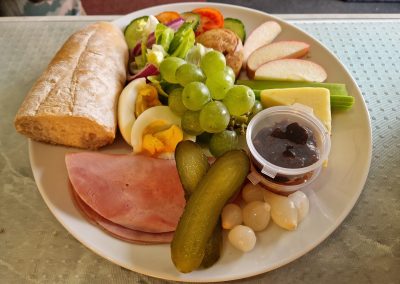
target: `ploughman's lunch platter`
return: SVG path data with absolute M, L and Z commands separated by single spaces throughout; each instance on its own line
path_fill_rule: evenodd
M 132 13 L 112 22 L 98 22 L 83 27 L 68 38 L 26 96 L 15 118 L 16 130 L 28 137 L 31 166 L 40 192 L 50 210 L 68 231 L 87 247 L 107 259 L 130 270 L 163 279 L 183 281 L 223 281 L 243 278 L 269 271 L 297 259 L 319 244 L 337 228 L 353 207 L 364 185 L 371 159 L 371 136 L 368 113 L 358 87 L 346 69 L 332 53 L 314 38 L 287 22 L 262 12 L 236 6 L 210 3 L 183 3 L 149 8 Z

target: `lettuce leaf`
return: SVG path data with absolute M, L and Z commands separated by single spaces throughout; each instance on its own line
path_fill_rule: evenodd
M 175 34 L 173 39 L 169 46 L 168 53 L 172 56 L 183 58 L 185 58 L 188 52 L 193 46 L 195 42 L 195 34 L 193 30 L 192 24 L 187 22 L 182 25 Z
M 168 50 L 171 43 L 174 37 L 174 30 L 160 23 L 158 23 L 155 29 L 154 36 L 155 34 L 156 41 L 155 41 L 157 45 L 161 45 L 164 49 L 164 50 Z

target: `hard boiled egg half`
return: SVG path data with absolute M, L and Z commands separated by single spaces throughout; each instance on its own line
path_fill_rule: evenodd
M 136 119 L 135 113 L 135 109 L 136 101 L 139 91 L 146 86 L 146 78 L 140 78 L 132 81 L 125 87 L 120 95 L 118 103 L 118 123 L 119 129 L 125 141 L 131 146 L 131 133 L 132 127 Z
M 181 141 L 188 139 L 193 140 L 196 138 L 185 134 L 181 128 L 181 118 L 170 110 L 169 106 L 155 106 L 146 110 L 138 117 L 133 125 L 131 133 L 131 141 L 134 153 L 143 153 L 152 156 L 164 158 L 173 158 L 176 145 Z
M 143 90 L 147 87 L 145 78 L 139 78 L 128 84 L 120 95 L 118 106 L 118 122 L 120 131 L 125 141 L 133 147 L 133 152 L 161 158 L 173 158 L 176 145 L 183 140 L 189 139 L 194 141 L 196 137 L 187 135 L 181 128 L 181 118 L 170 110 L 168 106 L 157 105 L 155 106 L 149 106 L 142 97 Z

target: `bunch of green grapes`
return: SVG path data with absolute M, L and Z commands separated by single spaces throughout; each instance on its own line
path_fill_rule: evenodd
M 211 139 L 209 141 L 209 148 L 211 153 L 215 156 L 219 156 L 227 151 L 238 147 L 238 131 L 237 118 L 245 117 L 247 122 L 250 117 L 260 110 L 261 104 L 255 100 L 255 94 L 249 87 L 241 85 L 234 85 L 235 79 L 235 75 L 232 69 L 226 65 L 226 61 L 224 55 L 218 51 L 212 50 L 203 55 L 199 61 L 198 65 L 185 61 L 179 58 L 171 57 L 166 58 L 160 65 L 160 73 L 164 80 L 171 83 L 180 85 L 169 94 L 168 105 L 172 111 L 181 116 L 181 124 L 182 128 L 186 133 L 197 136 L 203 133 L 211 133 Z M 239 133 L 244 134 L 242 129 Z

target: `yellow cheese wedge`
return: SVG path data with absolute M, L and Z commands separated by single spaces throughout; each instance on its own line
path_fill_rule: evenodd
M 308 106 L 312 108 L 316 117 L 320 119 L 321 121 L 326 127 L 331 134 L 331 119 L 330 98 L 330 94 L 329 90 L 325 88 L 313 87 L 303 87 L 301 88 L 295 88 L 273 89 L 263 90 L 260 95 L 261 103 L 264 108 L 267 107 L 287 105 L 292 105 L 298 103 Z

